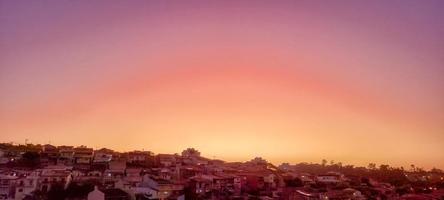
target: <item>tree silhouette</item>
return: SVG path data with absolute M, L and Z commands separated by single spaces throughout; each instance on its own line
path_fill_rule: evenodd
M 376 164 L 374 163 L 369 163 L 368 165 L 368 169 L 373 170 L 377 169 L 376 168 Z
M 323 159 L 322 162 L 322 166 L 327 166 L 325 165 L 329 162 L 325 159 Z
M 20 164 L 24 166 L 25 167 L 31 168 L 35 168 L 39 167 L 40 163 L 40 155 L 36 152 L 25 152 L 22 156 L 21 161 L 20 159 Z

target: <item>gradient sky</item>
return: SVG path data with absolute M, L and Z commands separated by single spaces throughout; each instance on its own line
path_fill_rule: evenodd
M 274 163 L 287 162 L 319 162 L 324 159 L 365 166 L 370 162 L 408 166 L 413 163 L 419 166 L 444 168 L 444 11 L 444 1 L 304 1 L 61 1 L 10 1 L 0 0 L 0 141 L 22 143 L 28 138 L 30 142 L 75 145 L 84 144 L 95 148 L 106 147 L 121 150 L 144 149 L 159 153 L 176 153 L 188 147 L 198 148 L 204 156 L 232 161 L 243 161 L 259 155 Z

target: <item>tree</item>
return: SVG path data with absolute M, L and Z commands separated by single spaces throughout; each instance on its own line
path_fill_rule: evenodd
M 379 169 L 382 171 L 387 171 L 391 168 L 389 167 L 391 166 L 383 164 L 379 166 Z
M 301 179 L 297 178 L 293 178 L 295 179 L 285 180 L 285 185 L 289 187 L 300 187 L 304 186 L 304 185 Z
M 92 181 L 86 181 L 85 183 L 79 184 L 75 182 L 72 182 L 65 191 L 66 195 L 66 197 L 75 199 L 78 198 L 83 198 L 87 196 L 89 192 L 93 191 L 95 186 L 100 186 L 100 182 Z
M 187 148 L 186 150 L 182 151 L 181 155 L 184 157 L 198 157 L 200 156 L 200 152 L 197 150 L 193 148 Z
M 40 190 L 36 190 L 32 192 L 30 196 L 26 196 L 25 199 L 34 200 L 41 200 L 48 199 L 45 193 Z
M 443 170 L 439 169 L 434 167 L 434 168 L 431 169 L 430 172 L 433 173 L 441 174 L 444 173 Z
M 21 162 L 25 167 L 34 168 L 38 167 L 40 164 L 40 155 L 36 152 L 25 152 L 22 156 Z
M 66 193 L 64 189 L 64 186 L 60 184 L 54 184 L 51 188 L 51 190 L 47 193 L 48 199 L 65 199 L 66 197 Z
M 264 159 L 260 157 L 256 157 L 250 161 L 249 162 L 253 164 L 260 165 L 266 165 L 268 162 Z
M 416 167 L 416 172 L 424 173 L 426 171 L 424 169 L 420 167 Z
M 377 169 L 376 168 L 376 164 L 374 163 L 369 163 L 368 165 L 368 169 L 373 170 Z
M 342 162 L 338 162 L 336 165 L 340 168 L 342 167 Z
M 329 162 L 325 159 L 322 159 L 322 166 L 327 166 L 325 165 Z

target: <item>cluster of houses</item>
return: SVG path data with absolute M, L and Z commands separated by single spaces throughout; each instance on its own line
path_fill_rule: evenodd
M 73 183 L 77 185 L 88 184 L 93 186 L 84 194 L 71 199 L 102 200 L 109 199 L 158 199 L 162 200 L 171 199 L 290 199 L 367 199 L 365 192 L 365 187 L 371 187 L 371 192 L 381 193 L 387 198 L 399 199 L 392 185 L 371 180 L 366 185 L 362 184 L 357 188 L 351 182 L 356 181 L 338 172 L 331 172 L 317 175 L 294 171 L 286 166 L 277 167 L 260 158 L 256 158 L 247 162 L 227 162 L 202 157 L 197 150 L 190 148 L 185 150 L 180 154 L 160 154 L 156 155 L 148 151 L 136 151 L 121 153 L 108 149 L 95 150 L 84 146 L 79 147 L 43 145 L 39 152 L 39 166 L 35 169 L 31 169 L 19 167 L 9 167 L 8 163 L 19 161 L 24 152 L 18 154 L 4 149 L 0 151 L 0 199 L 32 199 L 37 194 L 45 194 L 56 188 L 67 191 Z

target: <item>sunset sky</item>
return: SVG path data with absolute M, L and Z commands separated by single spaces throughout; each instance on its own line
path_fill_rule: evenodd
M 0 0 L 0 142 L 24 143 L 25 139 L 33 143 L 61 145 L 86 145 L 96 148 L 105 147 L 123 151 L 138 149 L 150 150 L 156 153 L 175 153 L 191 146 L 201 151 L 204 156 L 232 161 L 243 161 L 260 156 L 274 163 L 319 162 L 323 159 L 364 166 L 370 162 L 400 166 L 444 167 L 444 1 L 427 0 L 361 1 L 103 1 L 8 1 Z

